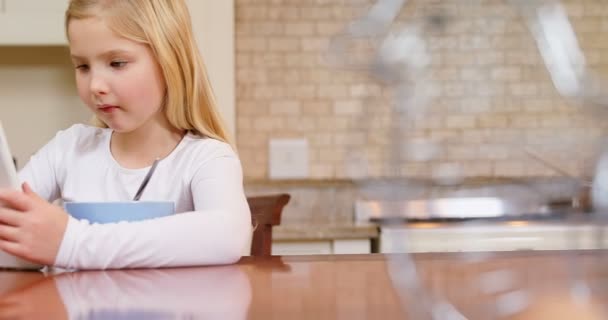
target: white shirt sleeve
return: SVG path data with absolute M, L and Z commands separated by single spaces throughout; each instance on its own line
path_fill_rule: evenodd
M 236 155 L 214 157 L 205 162 L 194 175 L 191 186 L 195 210 L 157 219 L 135 222 L 126 222 L 107 224 L 94 224 L 70 218 L 55 263 L 59 267 L 73 269 L 149 268 L 225 264 L 235 263 L 250 244 L 252 228 L 250 212 L 243 189 L 241 164 Z
M 60 197 L 60 189 L 58 185 L 58 169 L 56 164 L 61 160 L 57 158 L 62 154 L 57 152 L 58 136 L 62 133 L 59 133 L 55 138 L 50 141 L 31 157 L 25 166 L 20 170 L 18 175 L 21 183 L 27 182 L 36 193 L 43 198 L 49 201 L 54 201 Z

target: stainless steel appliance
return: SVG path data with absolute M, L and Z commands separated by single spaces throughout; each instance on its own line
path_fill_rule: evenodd
M 355 205 L 356 221 L 371 221 L 381 223 L 388 223 L 398 221 L 458 221 L 474 219 L 528 219 L 549 218 L 564 214 L 562 212 L 551 210 L 548 205 L 540 204 L 536 201 L 521 199 L 512 199 L 493 197 L 455 197 L 449 198 L 391 201 L 367 200 L 358 200 Z
M 370 221 L 378 224 L 380 232 L 377 251 L 381 253 L 406 252 L 470 252 L 493 251 L 536 250 L 593 249 L 607 248 L 608 244 L 601 225 L 597 225 L 585 218 L 572 222 L 572 209 L 553 210 L 547 205 L 528 200 L 491 197 L 460 197 L 416 200 L 392 201 L 360 200 L 355 203 L 355 215 L 358 222 Z

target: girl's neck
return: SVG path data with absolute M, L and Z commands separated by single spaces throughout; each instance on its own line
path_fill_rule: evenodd
M 168 156 L 177 146 L 185 134 L 185 131 L 179 130 L 172 127 L 168 123 L 164 124 L 150 122 L 135 130 L 123 133 L 117 132 L 113 132 L 111 137 L 110 148 L 112 154 L 115 160 L 122 166 L 130 169 L 134 169 L 146 167 L 152 164 L 155 159 L 162 159 Z

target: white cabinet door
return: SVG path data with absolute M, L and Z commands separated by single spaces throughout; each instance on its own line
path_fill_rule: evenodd
M 287 241 L 283 242 L 279 241 L 273 241 L 272 246 L 272 255 L 319 255 L 332 254 L 332 244 L 330 240 L 325 241 Z
M 333 254 L 371 254 L 371 239 L 337 239 L 332 242 L 333 246 L 332 250 Z
M 0 0 L 0 45 L 65 45 L 67 41 L 64 28 L 64 15 L 69 0 Z
M 367 239 L 344 239 L 297 241 L 273 241 L 272 246 L 272 255 L 313 255 L 336 254 L 367 254 L 371 253 L 371 240 L 366 238 Z

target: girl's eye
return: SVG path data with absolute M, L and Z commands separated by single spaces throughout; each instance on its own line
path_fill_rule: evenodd
M 80 64 L 82 65 L 78 65 L 77 64 L 76 69 L 82 71 L 87 71 L 89 68 L 89 66 L 85 64 Z
M 110 64 L 111 67 L 116 68 L 120 68 L 124 67 L 127 63 L 128 62 L 122 61 L 112 61 Z

